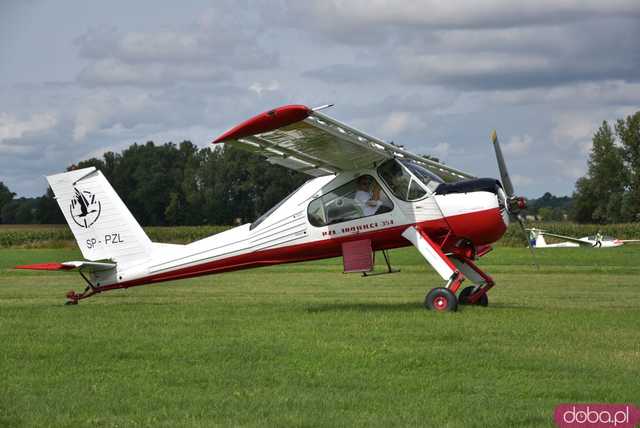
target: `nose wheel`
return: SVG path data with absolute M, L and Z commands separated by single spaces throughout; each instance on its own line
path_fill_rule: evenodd
M 432 289 L 426 296 L 424 304 L 427 309 L 441 312 L 452 311 L 456 311 L 458 306 L 458 299 L 452 291 L 443 287 Z

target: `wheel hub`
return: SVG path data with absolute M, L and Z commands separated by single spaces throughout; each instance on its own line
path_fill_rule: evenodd
M 445 297 L 441 296 L 439 296 L 434 299 L 434 305 L 437 310 L 443 310 L 445 309 L 447 305 L 447 301 Z

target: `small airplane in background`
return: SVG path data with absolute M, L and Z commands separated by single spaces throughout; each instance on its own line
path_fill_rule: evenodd
M 517 221 L 527 235 L 518 213 L 526 207 L 525 199 L 515 195 L 495 131 L 491 137 L 498 163 L 501 180 L 481 178 L 415 154 L 342 123 L 320 112 L 325 106 L 313 109 L 300 105 L 287 105 L 260 114 L 236 126 L 213 141 L 244 149 L 265 157 L 267 161 L 309 175 L 308 181 L 255 221 L 185 245 L 152 242 L 100 171 L 93 167 L 48 176 L 47 180 L 86 260 L 25 265 L 16 268 L 43 270 L 78 270 L 87 285 L 83 292 L 70 291 L 67 295 L 68 305 L 106 291 L 249 268 L 342 256 L 345 272 L 367 273 L 373 271 L 376 251 L 383 252 L 389 273 L 393 273 L 386 250 L 413 245 L 446 283 L 427 292 L 424 307 L 438 311 L 455 311 L 459 304 L 487 306 L 487 292 L 495 285 L 494 280 L 473 262 L 491 250 L 491 245 L 502 237 L 511 221 Z M 474 285 L 461 289 L 465 279 Z
M 555 234 L 547 231 L 535 228 L 526 229 L 529 233 L 529 244 L 535 248 L 575 248 L 579 247 L 596 248 L 606 248 L 619 247 L 627 243 L 640 242 L 640 240 L 622 240 L 598 233 L 594 235 L 578 238 Z M 545 236 L 553 237 L 565 241 L 557 243 L 546 243 Z

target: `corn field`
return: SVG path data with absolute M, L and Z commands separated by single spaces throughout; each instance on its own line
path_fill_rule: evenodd
M 74 238 L 68 226 L 64 225 L 2 225 L 0 229 L 0 248 L 72 248 L 76 246 Z M 230 228 L 230 226 L 177 226 L 175 227 L 148 227 L 144 229 L 152 241 L 179 244 L 184 244 L 216 234 Z
M 0 248 L 73 248 L 77 245 L 67 225 L 0 225 Z M 526 227 L 536 227 L 553 233 L 575 237 L 593 235 L 599 231 L 605 235 L 609 235 L 619 239 L 640 239 L 640 223 L 630 223 L 605 225 L 577 224 L 567 222 L 545 223 L 539 222 L 529 222 Z M 152 241 L 179 244 L 184 244 L 216 234 L 230 228 L 230 226 L 176 226 L 174 227 L 148 227 L 144 229 Z M 511 224 L 507 232 L 497 244 L 498 246 L 517 247 L 526 245 L 525 239 L 517 224 Z

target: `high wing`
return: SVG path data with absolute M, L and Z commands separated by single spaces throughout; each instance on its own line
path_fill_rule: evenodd
M 542 235 L 555 237 L 567 241 L 576 243 L 582 246 L 589 247 L 593 247 L 594 243 L 593 242 L 577 238 L 560 235 L 555 234 L 541 231 L 540 234 Z
M 398 146 L 381 140 L 340 122 L 326 115 L 302 105 L 287 105 L 269 111 L 256 116 L 231 129 L 212 142 L 229 144 L 265 156 L 270 163 L 276 164 L 317 177 L 352 170 L 374 168 L 387 159 L 396 158 L 411 159 L 447 181 L 475 178 L 473 175 L 409 152 Z

